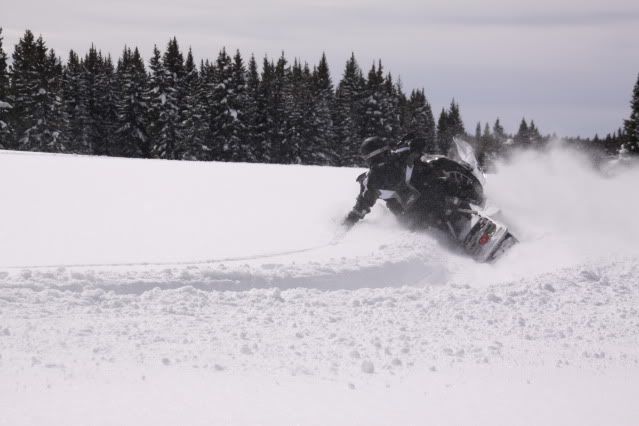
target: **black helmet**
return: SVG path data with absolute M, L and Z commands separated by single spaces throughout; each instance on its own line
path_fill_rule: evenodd
M 390 150 L 390 146 L 385 139 L 377 136 L 373 136 L 365 139 L 361 145 L 360 150 L 362 157 L 366 160 L 369 165 L 374 164 L 381 162 L 384 157 L 385 159 L 385 153 Z
M 414 153 L 422 153 L 426 145 L 426 140 L 424 136 L 417 133 L 413 131 L 409 131 L 402 140 L 402 144 L 409 147 L 410 151 Z

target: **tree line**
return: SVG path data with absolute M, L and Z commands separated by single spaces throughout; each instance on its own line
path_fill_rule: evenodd
M 116 62 L 92 45 L 83 58 L 71 50 L 65 63 L 42 39 L 27 29 L 14 48 L 10 67 L 3 48 L 0 28 L 0 149 L 166 159 L 310 164 L 343 166 L 362 165 L 357 150 L 363 138 L 376 135 L 395 141 L 414 139 L 422 143 L 425 152 L 447 153 L 454 136 L 466 134 L 459 105 L 453 100 L 448 108 L 441 111 L 437 123 L 423 89 L 404 93 L 400 81 L 385 71 L 380 60 L 365 74 L 353 55 L 347 60 L 340 82 L 334 87 L 325 55 L 312 67 L 296 59 L 291 64 L 283 53 L 276 61 L 265 56 L 259 68 L 254 55 L 246 63 L 238 50 L 232 55 L 223 48 L 214 61 L 203 60 L 196 64 L 190 48 L 185 56 L 174 37 L 162 52 L 155 46 L 147 67 L 137 48 L 125 47 Z M 506 134 L 498 118 L 492 126 L 478 124 L 475 135 L 466 135 L 476 144 L 482 161 L 488 163 L 513 147 L 542 144 L 550 137 L 542 136 L 535 124 L 524 119 L 515 135 Z M 628 145 L 627 135 L 636 134 L 638 113 L 625 131 L 587 143 L 613 151 Z

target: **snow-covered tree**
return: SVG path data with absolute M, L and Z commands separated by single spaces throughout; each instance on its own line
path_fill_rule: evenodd
M 242 153 L 242 143 L 245 133 L 245 125 L 243 121 L 245 97 L 246 93 L 245 70 L 241 57 L 238 52 L 233 60 L 223 48 L 219 53 L 215 65 L 210 102 L 212 141 L 216 159 L 226 161 L 241 159 Z
M 427 100 L 423 89 L 421 90 L 413 90 L 406 104 L 406 116 L 404 120 L 403 138 L 411 139 L 416 141 L 423 146 L 423 151 L 431 153 L 437 152 L 436 139 L 436 131 L 434 119 L 431 107 Z
M 118 62 L 116 76 L 118 95 L 116 104 L 117 118 L 117 126 L 116 135 L 118 142 L 118 154 L 128 157 L 141 157 L 146 158 L 150 157 L 150 141 L 147 131 L 148 125 L 146 111 L 147 105 L 145 94 L 147 79 L 144 63 L 137 47 L 132 51 L 129 47 L 125 47 L 122 56 Z
M 269 109 L 270 117 L 270 122 L 273 124 L 269 133 L 268 131 L 271 155 L 271 161 L 277 163 L 288 164 L 296 161 L 297 155 L 301 148 L 293 144 L 287 137 L 286 132 L 289 125 L 287 111 L 287 99 L 292 96 L 290 82 L 290 77 L 291 71 L 283 52 L 273 69 L 273 78 L 271 82 L 271 94 L 270 99 L 271 105 Z
M 191 49 L 190 48 L 184 65 L 184 76 L 181 83 L 181 87 L 183 92 L 183 101 L 180 107 L 180 132 L 184 149 L 181 154 L 181 158 L 190 160 L 203 159 L 207 158 L 209 151 L 207 146 L 208 126 L 206 86 L 195 65 Z
M 530 125 L 528 130 L 530 143 L 534 145 L 539 145 L 542 141 L 542 137 L 540 132 L 536 125 L 535 126 L 534 120 L 531 120 Z
M 102 64 L 103 60 L 101 52 L 92 44 L 89 50 L 82 62 L 82 83 L 86 91 L 83 96 L 87 106 L 88 116 L 87 120 L 84 124 L 86 127 L 86 137 L 81 153 L 92 154 L 104 154 L 102 147 L 101 133 L 102 119 L 103 121 L 101 105 L 99 99 L 101 95 L 97 82 L 102 69 Z
M 108 54 L 101 64 L 101 68 L 96 81 L 98 93 L 97 101 L 99 110 L 102 118 L 99 122 L 98 128 L 99 138 L 98 150 L 96 153 L 100 155 L 118 155 L 119 147 L 117 146 L 118 140 L 116 133 L 119 127 L 117 105 L 118 100 L 117 85 L 117 78 L 111 57 Z
M 260 93 L 260 79 L 255 58 L 252 54 L 246 72 L 246 102 L 244 116 L 246 127 L 244 144 L 244 160 L 251 162 L 257 162 L 262 156 L 264 152 L 263 141 L 264 143 L 263 131 L 260 130 L 260 115 L 258 109 L 258 105 Z
M 22 150 L 45 151 L 58 152 L 64 150 L 65 146 L 64 134 L 65 120 L 60 91 L 62 75 L 62 67 L 60 61 L 51 50 L 49 54 L 44 41 L 41 36 L 36 40 L 31 32 L 27 30 L 16 46 L 12 57 L 13 61 L 11 68 L 11 91 L 13 96 L 12 123 L 14 127 L 17 140 L 17 147 Z
M 286 110 L 285 99 L 285 93 L 290 71 L 283 54 L 278 61 L 277 66 L 265 57 L 263 63 L 258 96 L 258 127 L 261 137 L 261 141 L 258 145 L 261 152 L 261 162 L 286 163 L 290 160 L 291 149 L 285 143 L 285 114 Z
M 338 158 L 336 151 L 334 127 L 332 115 L 335 104 L 335 98 L 333 85 L 331 79 L 327 61 L 325 54 L 323 53 L 319 63 L 312 73 L 311 87 L 312 89 L 310 95 L 313 100 L 310 104 L 312 108 L 310 115 L 307 119 L 310 123 L 311 133 L 309 142 L 313 153 L 311 162 L 314 164 L 337 164 Z
M 637 81 L 634 87 L 630 104 L 631 106 L 631 110 L 630 117 L 626 120 L 624 120 L 624 130 L 626 142 L 623 147 L 624 151 L 632 154 L 639 155 L 639 75 Z
M 63 74 L 63 90 L 64 108 L 68 118 L 69 124 L 67 128 L 69 140 L 68 151 L 75 153 L 91 153 L 90 126 L 90 121 L 88 105 L 89 96 L 86 79 L 84 77 L 84 66 L 79 57 L 73 50 L 71 50 Z
M 485 123 L 485 125 L 479 139 L 476 150 L 477 158 L 481 165 L 488 168 L 492 165 L 501 152 L 502 147 L 502 143 L 498 137 L 491 129 L 488 123 Z M 499 124 L 497 120 L 495 128 L 496 126 L 499 131 Z M 503 129 L 500 130 L 503 134 Z
M 447 154 L 452 145 L 453 138 L 460 136 L 462 137 L 466 135 L 464 125 L 461 116 L 459 106 L 453 99 L 448 110 L 442 109 L 438 122 L 437 131 L 437 138 L 438 148 L 440 153 Z
M 438 148 L 445 145 L 449 144 L 449 140 L 451 139 L 450 133 L 448 129 L 449 125 L 449 120 L 448 113 L 443 107 L 438 118 L 437 129 L 437 142 Z M 440 148 L 437 153 L 445 152 Z
M 361 163 L 359 152 L 359 148 L 362 141 L 361 134 L 362 101 L 365 84 L 364 78 L 353 53 L 346 64 L 342 78 L 336 90 L 334 116 L 334 127 L 336 135 L 336 140 L 335 149 L 341 158 L 341 164 L 346 165 L 357 165 Z
M 450 122 L 449 113 L 446 109 L 442 108 L 438 119 L 437 130 L 437 139 L 438 153 L 446 153 L 452 139 L 452 133 L 450 129 Z
M 530 143 L 530 130 L 528 124 L 523 117 L 518 130 L 518 131 L 514 137 L 514 141 L 516 145 L 521 146 L 528 146 Z
M 247 121 L 248 117 L 247 113 L 250 108 L 251 100 L 248 93 L 247 80 L 247 70 L 239 50 L 237 49 L 233 58 L 232 73 L 232 86 L 235 90 L 231 99 L 231 106 L 235 111 L 235 119 L 234 124 L 237 141 L 237 145 L 233 147 L 232 161 L 245 161 L 247 158 L 248 145 L 247 141 L 250 128 Z
M 181 80 L 184 75 L 184 60 L 175 37 L 168 42 L 166 51 L 161 58 L 159 50 L 155 47 L 150 63 L 151 74 L 149 78 L 149 84 L 146 95 L 149 106 L 148 110 L 151 123 L 149 127 L 149 135 L 151 139 L 151 155 L 157 158 L 176 159 L 181 158 L 183 153 L 187 149 L 183 143 L 184 139 L 180 133 L 180 106 L 183 94 L 180 86 Z
M 310 70 L 307 64 L 303 67 L 299 61 L 295 58 L 284 95 L 284 105 L 286 117 L 282 145 L 288 148 L 289 162 L 295 163 L 314 164 L 318 151 L 314 144 L 315 133 L 313 115 L 314 109 L 312 93 L 313 89 Z
M 9 101 L 9 76 L 7 64 L 7 56 L 3 49 L 3 44 L 2 29 L 0 26 L 0 149 L 12 148 L 13 144 L 13 132 L 11 127 L 9 114 L 12 107 L 11 103 Z
M 149 63 L 148 83 L 144 95 L 144 99 L 147 106 L 146 111 L 146 120 L 149 124 L 147 129 L 147 133 L 149 138 L 149 156 L 153 155 L 159 139 L 161 130 L 160 115 L 167 100 L 164 91 L 164 71 L 161 59 L 161 53 L 155 45 Z
M 466 134 L 463 122 L 460 111 L 459 105 L 453 99 L 450 106 L 448 115 L 449 119 L 449 131 L 453 137 L 461 136 L 465 136 Z
M 400 85 L 395 83 L 391 73 L 388 73 L 385 78 L 384 83 L 384 95 L 382 104 L 382 108 L 385 119 L 385 127 L 389 138 L 393 141 L 398 141 L 402 135 L 401 121 L 402 123 L 400 104 L 404 102 L 406 97 L 403 93 Z
M 378 136 L 384 138 L 390 139 L 392 135 L 391 128 L 388 123 L 385 109 L 386 107 L 387 94 L 381 61 L 377 65 L 373 64 L 368 74 L 365 92 L 365 98 L 363 102 L 362 133 L 362 139 L 372 136 Z
M 117 107 L 116 84 L 113 65 L 110 56 L 105 57 L 92 45 L 88 52 L 83 59 L 79 61 L 74 52 L 69 54 L 69 61 L 65 69 L 64 88 L 65 111 L 69 116 L 69 126 L 71 138 L 71 151 L 76 152 L 97 155 L 112 155 L 116 153 Z
M 2 27 L 0 27 L 0 99 L 4 100 L 8 97 L 9 91 L 9 78 L 7 62 L 7 56 L 4 51 L 3 46 Z
M 496 120 L 493 126 L 492 131 L 493 137 L 500 143 L 498 144 L 503 144 L 508 138 L 505 132 L 505 128 L 501 125 L 499 117 L 498 119 L 497 117 Z
M 113 155 L 117 153 L 116 142 L 116 132 L 118 128 L 117 118 L 118 120 L 116 93 L 116 80 L 114 67 L 110 56 L 104 57 L 101 52 L 92 46 L 84 61 L 85 75 L 89 96 L 88 103 L 90 119 L 92 155 Z

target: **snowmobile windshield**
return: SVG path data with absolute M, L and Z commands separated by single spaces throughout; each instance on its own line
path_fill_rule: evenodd
M 450 152 L 449 155 L 453 160 L 467 164 L 472 170 L 473 174 L 483 186 L 486 180 L 483 173 L 480 169 L 473 147 L 467 142 L 459 138 L 453 138 L 454 143 L 453 148 Z

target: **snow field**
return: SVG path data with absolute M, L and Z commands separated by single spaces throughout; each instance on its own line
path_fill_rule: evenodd
M 616 262 L 594 270 L 560 271 L 532 279 L 478 289 L 466 286 L 436 286 L 324 291 L 309 289 L 256 289 L 245 291 L 208 291 L 189 286 L 168 290 L 155 289 L 138 294 L 124 294 L 89 288 L 80 291 L 5 289 L 0 304 L 4 321 L 1 329 L 4 368 L 27 369 L 34 366 L 82 371 L 84 366 L 98 367 L 116 362 L 137 365 L 174 365 L 205 369 L 281 373 L 287 375 L 309 374 L 321 377 L 356 377 L 363 373 L 402 375 L 418 366 L 420 370 L 437 369 L 456 364 L 492 364 L 549 366 L 558 367 L 571 365 L 598 368 L 613 364 L 635 367 L 639 361 L 636 331 L 639 325 L 638 296 L 632 289 L 639 271 L 634 263 Z
M 128 423 L 143 424 L 311 424 L 470 424 L 515 425 L 526 424 L 633 425 L 639 413 L 636 407 L 637 372 L 613 368 L 604 374 L 567 367 L 560 370 L 532 369 L 522 373 L 520 369 L 458 368 L 435 372 L 417 372 L 403 381 L 361 380 L 347 385 L 306 376 L 269 378 L 262 375 L 231 375 L 217 372 L 188 369 L 154 368 L 143 372 L 123 370 L 110 371 L 97 384 L 94 377 L 77 377 L 65 380 L 48 377 L 39 381 L 17 378 L 17 385 L 0 382 L 0 392 L 8 396 L 0 401 L 0 419 L 12 424 L 51 424 L 52 420 L 62 424 L 79 424 L 108 425 Z M 25 409 L 25 400 L 29 400 L 29 407 L 38 409 Z
M 635 424 L 639 414 L 633 397 L 639 389 L 639 282 L 637 200 L 630 197 L 638 177 L 636 167 L 611 168 L 606 177 L 593 171 L 574 153 L 560 148 L 546 155 L 523 153 L 489 177 L 487 190 L 522 241 L 497 265 L 481 265 L 447 251 L 430 237 L 401 229 L 381 205 L 347 235 L 337 225 L 354 201 L 359 170 L 294 166 L 165 162 L 0 152 L 0 321 L 0 424 L 353 424 Z
M 176 424 L 262 424 L 266 423 L 349 424 L 356 422 L 374 424 L 435 422 L 439 424 L 634 424 L 638 411 L 634 398 L 638 389 L 637 313 L 636 266 L 621 261 L 595 270 L 563 271 L 537 279 L 482 289 L 464 286 L 438 286 L 322 291 L 310 289 L 257 289 L 245 291 L 206 291 L 188 287 L 124 295 L 98 290 L 75 291 L 15 289 L 4 291 L 0 307 L 4 325 L 0 331 L 1 356 L 0 424 L 47 424 L 53 419 L 64 424 Z

